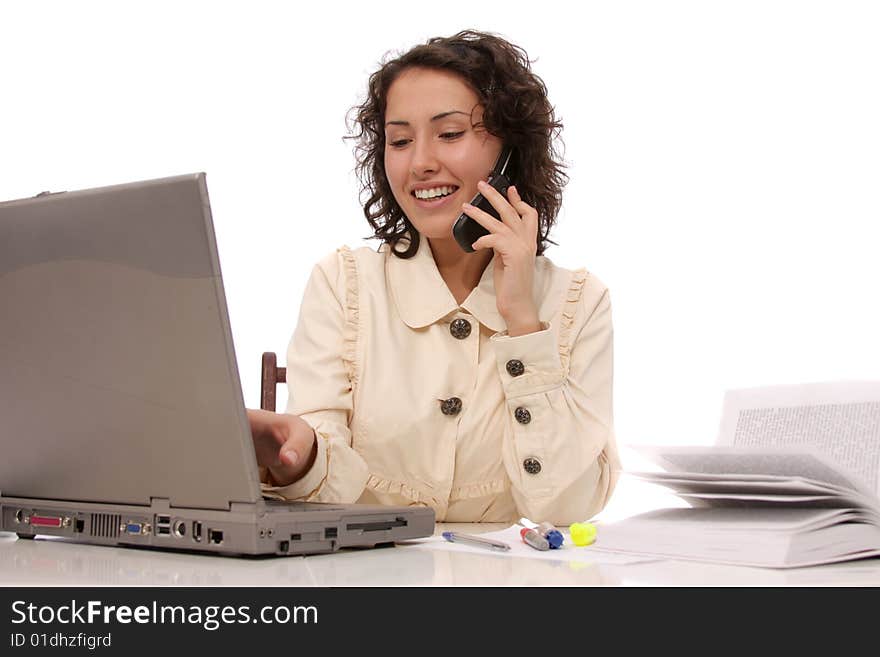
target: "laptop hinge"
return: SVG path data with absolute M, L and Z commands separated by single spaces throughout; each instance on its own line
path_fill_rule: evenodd
M 170 502 L 168 498 L 150 497 L 150 508 L 153 513 L 165 512 L 167 513 L 170 509 Z
M 229 508 L 230 512 L 243 512 L 260 511 L 265 506 L 262 500 L 255 502 L 235 502 L 233 501 L 229 502 Z
M 228 501 L 228 510 L 231 512 L 248 512 L 254 510 L 261 510 L 265 505 L 261 499 L 255 502 Z M 151 497 L 151 502 L 150 506 L 153 513 L 167 513 L 171 511 L 172 507 L 168 498 Z

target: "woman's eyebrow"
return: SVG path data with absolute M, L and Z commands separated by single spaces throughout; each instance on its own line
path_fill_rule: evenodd
M 454 110 L 443 112 L 432 117 L 431 117 L 430 121 L 434 121 L 439 120 L 453 114 L 462 114 L 467 116 L 471 115 L 462 111 Z M 385 126 L 394 125 L 408 126 L 411 124 L 407 121 L 399 120 L 394 120 L 386 122 Z

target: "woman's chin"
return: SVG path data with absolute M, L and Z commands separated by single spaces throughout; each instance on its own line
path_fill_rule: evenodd
M 452 228 L 458 216 L 448 218 L 432 217 L 428 219 L 422 219 L 416 220 L 410 219 L 414 226 L 421 236 L 434 240 L 453 239 Z

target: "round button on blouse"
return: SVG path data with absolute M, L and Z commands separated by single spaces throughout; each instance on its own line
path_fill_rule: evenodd
M 450 331 L 453 337 L 460 340 L 467 338 L 471 332 L 471 323 L 462 318 L 457 318 L 450 323 Z
M 516 359 L 511 359 L 506 364 L 506 370 L 510 376 L 515 377 L 522 375 L 524 372 L 524 366 L 521 361 Z
M 539 474 L 542 468 L 540 461 L 534 458 L 528 458 L 523 461 L 523 466 L 525 471 L 530 474 Z
M 522 424 L 527 424 L 531 421 L 531 417 L 530 412 L 526 409 L 522 407 L 515 408 L 515 417 L 518 422 Z
M 461 398 L 453 397 L 442 401 L 441 402 L 441 412 L 445 415 L 457 415 L 461 411 L 462 405 Z

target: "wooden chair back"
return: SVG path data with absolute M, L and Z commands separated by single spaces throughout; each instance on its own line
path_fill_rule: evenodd
M 261 396 L 260 409 L 276 412 L 276 386 L 280 383 L 286 383 L 286 367 L 277 367 L 277 358 L 275 352 L 263 352 L 262 357 L 261 390 Z

